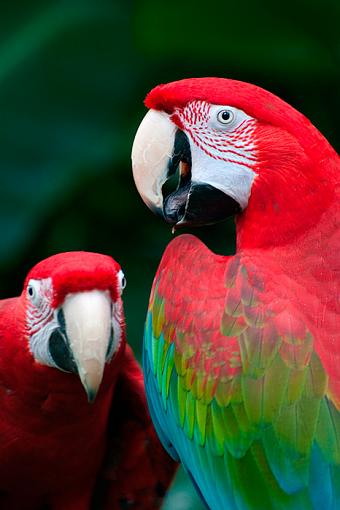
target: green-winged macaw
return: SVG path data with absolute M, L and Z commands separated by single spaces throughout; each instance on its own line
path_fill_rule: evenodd
M 0 510 L 97 510 L 158 509 L 176 467 L 156 438 L 147 409 L 142 373 L 125 338 L 125 327 L 121 294 L 126 282 L 119 264 L 109 256 L 84 252 L 69 252 L 52 256 L 36 265 L 27 276 L 21 296 L 0 301 Z
M 335 510 L 340 508 L 340 174 L 339 157 L 323 136 L 302 114 L 274 95 L 252 84 L 220 78 L 196 78 L 160 85 L 148 94 L 145 104 L 149 109 L 136 134 L 132 156 L 135 183 L 145 203 L 175 228 L 213 223 L 234 215 L 236 220 L 237 244 L 235 256 L 216 255 L 194 236 L 182 235 L 174 239 L 166 249 L 153 283 L 145 330 L 144 363 L 147 396 L 153 420 L 162 442 L 174 458 L 182 462 L 210 510 Z

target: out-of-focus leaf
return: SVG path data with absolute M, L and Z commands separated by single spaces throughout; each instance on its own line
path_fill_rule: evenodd
M 86 2 L 80 3 L 56 2 L 31 11 L 26 18 L 0 45 L 0 108 L 1 184 L 0 197 L 3 241 L 0 246 L 0 262 L 5 262 L 13 252 L 22 249 L 29 237 L 36 234 L 49 211 L 54 210 L 63 195 L 71 193 L 74 186 L 89 175 L 98 175 L 112 164 L 121 160 L 129 143 L 123 135 L 126 125 L 122 118 L 123 98 L 130 88 L 131 76 L 119 51 L 112 51 L 114 47 L 125 42 L 127 52 L 129 45 L 127 33 L 122 24 L 126 18 L 124 7 L 112 2 Z
M 301 74 L 326 72 L 337 75 L 335 52 L 331 50 L 338 39 L 338 25 L 339 3 L 335 0 L 327 0 L 323 3 L 304 0 L 297 3 L 290 1 L 280 6 L 274 2 L 264 0 L 255 2 L 212 2 L 208 5 L 202 2 L 173 0 L 169 9 L 159 10 L 157 0 L 147 0 L 140 3 L 136 16 L 139 45 L 150 54 L 164 59 L 170 55 L 179 59 L 189 57 L 206 61 L 210 64 L 227 60 L 234 66 L 245 67 L 258 71 L 274 70 L 283 74 L 289 69 Z M 230 71 L 226 67 L 225 74 Z M 318 20 L 317 24 L 312 22 Z

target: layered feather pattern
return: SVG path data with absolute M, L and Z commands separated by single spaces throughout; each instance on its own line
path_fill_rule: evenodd
M 320 325 L 327 327 L 327 317 L 317 295 L 301 292 L 301 281 L 285 272 L 276 256 L 263 257 L 255 252 L 241 252 L 233 257 L 224 257 L 213 254 L 196 238 L 186 235 L 174 240 L 166 250 L 154 282 L 146 325 L 144 362 L 150 408 L 160 436 L 168 450 L 175 458 L 179 457 L 198 486 L 208 507 L 215 510 L 297 510 L 336 509 L 340 507 L 340 414 L 329 388 L 332 376 L 325 369 L 322 358 L 323 341 L 320 337 Z

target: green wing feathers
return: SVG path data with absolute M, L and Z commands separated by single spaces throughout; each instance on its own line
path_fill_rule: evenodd
M 215 492 L 214 508 L 223 508 L 223 489 L 229 493 L 226 497 L 231 509 L 265 508 L 314 509 L 322 499 L 326 502 L 323 508 L 335 509 L 340 495 L 322 488 L 325 484 L 340 485 L 340 414 L 327 396 L 328 382 L 327 376 L 313 346 L 313 336 L 297 313 L 289 306 L 289 300 L 272 298 L 268 303 L 268 290 L 256 271 L 244 265 L 240 257 L 233 257 L 221 277 L 221 292 L 209 303 L 200 298 L 200 286 L 196 286 L 194 294 L 190 294 L 188 285 L 169 290 L 169 276 L 165 268 L 158 274 L 150 302 L 148 326 L 146 330 L 146 346 L 151 369 L 167 420 L 173 418 L 177 432 L 172 429 L 172 440 L 182 459 L 191 456 L 195 465 L 214 474 L 211 480 L 202 478 L 199 484 L 209 493 Z

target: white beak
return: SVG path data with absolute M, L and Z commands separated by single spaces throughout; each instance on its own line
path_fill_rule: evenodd
M 95 398 L 102 380 L 111 334 L 112 324 L 111 300 L 107 292 L 95 290 L 68 295 L 65 299 L 63 306 L 65 320 L 66 332 L 74 359 L 78 369 L 79 376 L 88 396 L 88 399 L 91 403 Z
M 155 211 L 161 212 L 163 206 L 162 187 L 167 178 L 168 163 L 172 155 L 177 127 L 170 119 L 169 115 L 164 112 L 153 110 L 149 110 L 142 121 L 137 131 L 132 148 L 132 162 L 133 174 L 136 186 L 143 200 L 149 208 Z

